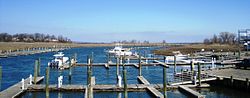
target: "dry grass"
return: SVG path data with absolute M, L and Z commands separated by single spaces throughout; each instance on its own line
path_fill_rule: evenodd
M 186 45 L 176 46 L 171 46 L 165 49 L 155 50 L 154 53 L 160 55 L 172 55 L 174 54 L 171 52 L 175 51 L 179 51 L 184 54 L 190 54 L 201 51 L 201 49 L 205 49 L 205 51 L 210 51 L 214 50 L 214 52 L 218 52 L 222 50 L 225 51 L 231 52 L 235 52 L 239 50 L 240 49 L 242 49 L 242 47 L 238 48 L 240 47 L 236 45 L 228 45 L 214 44 L 210 45 L 200 44 L 194 44 L 190 45 Z
M 0 50 L 4 51 L 6 50 L 10 50 L 25 49 L 30 48 L 45 47 L 55 47 L 53 46 L 62 47 L 96 47 L 109 46 L 113 46 L 116 44 L 111 44 L 107 43 L 103 44 L 97 44 L 99 43 L 95 44 L 89 43 L 84 44 L 72 43 L 61 43 L 41 42 L 30 43 L 24 42 L 0 42 Z M 160 44 L 156 44 L 154 43 L 152 44 L 123 44 L 123 46 L 147 46 L 158 45 Z

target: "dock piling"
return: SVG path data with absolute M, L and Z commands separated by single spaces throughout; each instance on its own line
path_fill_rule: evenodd
M 199 62 L 198 63 L 198 76 L 199 86 L 201 86 L 201 66 Z
M 35 60 L 34 71 L 34 81 L 33 81 L 35 85 L 36 83 L 36 82 L 38 74 L 37 70 L 38 68 L 37 69 L 38 60 Z
M 164 94 L 164 98 L 167 98 L 167 94 L 166 89 L 167 91 L 166 84 L 166 67 L 163 67 L 163 88 Z
M 233 87 L 233 76 L 230 76 L 230 86 Z
M 48 66 L 46 69 L 46 98 L 49 98 L 49 76 L 50 70 Z
M 22 83 L 21 89 L 24 90 L 24 80 L 23 77 L 21 81 Z
M 72 68 L 71 63 L 71 58 L 69 58 L 70 62 L 69 60 L 69 82 L 71 82 L 72 71 L 71 66 Z
M 75 53 L 74 56 L 74 63 L 77 63 L 77 53 Z
M 176 74 L 176 55 L 174 55 L 174 74 Z
M 246 88 L 248 91 L 249 87 L 249 80 L 250 79 L 246 78 Z
M 143 75 L 142 74 L 142 70 L 141 67 L 142 67 L 141 62 L 141 56 L 139 54 L 139 76 Z
M 41 62 L 41 58 L 39 56 L 38 60 L 37 64 L 38 62 L 37 66 L 38 64 L 38 68 L 37 71 L 38 69 L 38 74 L 36 75 L 40 76 L 40 70 Z
M 32 85 L 32 75 L 30 73 L 29 80 L 29 85 Z
M 119 74 L 119 58 L 117 56 L 116 61 L 116 73 L 118 77 Z
M 127 81 L 126 74 L 126 70 L 124 68 L 123 72 L 123 76 L 124 84 L 124 98 L 128 98 L 127 93 Z

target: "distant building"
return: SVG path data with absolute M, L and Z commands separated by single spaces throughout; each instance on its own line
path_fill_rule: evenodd
M 250 48 L 250 29 L 242 29 L 244 30 L 239 30 L 238 33 L 238 40 L 239 44 L 243 44 L 246 50 L 248 51 Z
M 250 29 L 242 29 L 244 30 L 239 30 L 238 33 L 238 42 L 242 44 L 246 43 L 250 43 Z

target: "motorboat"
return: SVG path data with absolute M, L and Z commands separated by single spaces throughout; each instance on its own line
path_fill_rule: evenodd
M 126 48 L 124 48 L 119 44 L 117 44 L 113 49 L 109 50 L 108 51 L 109 54 L 119 56 L 123 55 L 127 56 L 131 56 L 132 55 L 132 51 L 131 53 L 130 49 Z
M 174 57 L 176 57 L 176 61 L 180 61 L 188 59 L 188 55 L 184 55 L 179 52 L 181 51 L 175 51 L 173 52 L 174 56 L 166 56 L 166 60 L 170 61 L 174 61 Z
M 53 55 L 54 59 L 50 62 L 48 64 L 49 67 L 53 68 L 62 69 L 67 68 L 68 65 L 69 67 L 69 57 L 64 57 L 64 56 L 63 52 L 58 52 L 58 53 Z

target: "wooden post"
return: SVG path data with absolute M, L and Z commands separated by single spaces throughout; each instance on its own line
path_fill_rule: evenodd
M 38 60 L 35 60 L 34 71 L 34 81 L 33 81 L 35 85 L 37 81 L 36 82 L 37 78 L 37 73 L 38 75 L 37 70 L 37 68 Z
M 201 86 L 201 66 L 199 62 L 198 63 L 198 76 L 199 86 Z
M 41 58 L 39 56 L 38 61 L 38 65 L 37 63 L 38 67 L 38 77 L 40 74 L 40 70 L 41 62 Z
M 174 55 L 174 75 L 176 72 L 176 55 Z
M 183 85 L 183 67 L 181 70 L 181 81 Z
M 117 65 L 116 69 L 116 73 L 118 77 L 119 73 L 119 58 L 117 56 L 116 61 L 116 67 Z
M 76 64 L 77 58 L 77 53 L 75 53 L 74 56 L 74 61 Z
M 127 93 L 127 81 L 126 74 L 126 70 L 124 68 L 123 72 L 124 82 L 124 98 L 128 98 Z
M 192 59 L 190 69 L 193 74 L 194 66 L 194 61 Z
M 166 63 L 166 56 L 164 56 L 164 63 Z
M 91 68 L 92 62 L 92 58 L 88 61 L 90 61 L 88 67 L 87 76 L 88 74 L 87 79 L 88 77 L 87 81 L 88 86 L 89 85 L 91 81 Z
M 167 93 L 166 90 L 167 92 L 166 81 L 166 67 L 163 67 L 163 86 L 164 94 L 164 98 L 167 98 Z
M 233 76 L 230 76 L 230 86 L 233 87 Z
M 90 67 L 90 65 L 91 59 L 90 61 L 90 56 L 87 56 L 87 86 L 89 83 L 89 76 L 90 72 L 89 74 Z
M 246 88 L 248 91 L 249 87 L 249 80 L 250 79 L 246 78 Z
M 94 58 L 94 52 L 92 52 L 91 57 L 91 62 L 93 62 Z
M 139 76 L 143 75 L 142 74 L 142 69 L 141 66 L 142 68 L 141 63 L 141 55 L 139 55 Z
M 48 66 L 46 69 L 46 98 L 49 98 L 49 76 L 50 70 Z
M 72 66 L 71 62 L 71 58 L 69 58 L 69 82 L 71 82 L 72 71 L 71 66 L 72 68 L 71 64 Z
M 194 61 L 192 60 L 190 65 L 191 75 L 191 80 L 193 80 L 193 78 L 194 70 L 193 72 L 194 66 Z
M 241 52 L 239 48 L 238 53 L 238 59 L 241 59 Z
M 110 54 L 108 52 L 108 63 L 112 62 L 111 61 Z

